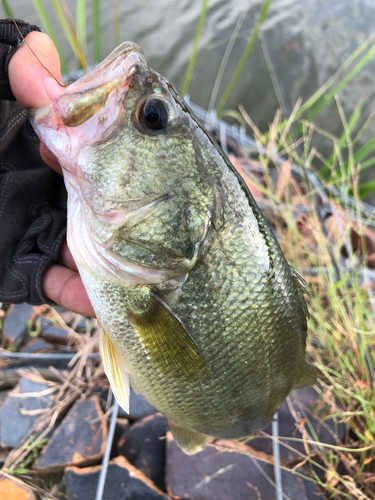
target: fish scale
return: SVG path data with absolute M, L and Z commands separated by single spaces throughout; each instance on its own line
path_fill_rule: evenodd
M 105 370 L 116 398 L 127 411 L 129 403 L 129 382 L 156 408 L 169 418 L 176 442 L 188 453 L 195 453 L 204 447 L 209 435 L 224 438 L 238 438 L 259 430 L 267 424 L 291 389 L 314 382 L 317 375 L 305 359 L 306 320 L 307 312 L 303 296 L 306 284 L 288 265 L 272 232 L 242 179 L 219 147 L 196 119 L 171 84 L 148 67 L 140 48 L 131 42 L 125 42 L 89 74 L 70 86 L 51 106 L 32 112 L 32 123 L 37 133 L 61 162 L 68 194 L 68 243 L 100 323 L 100 346 Z

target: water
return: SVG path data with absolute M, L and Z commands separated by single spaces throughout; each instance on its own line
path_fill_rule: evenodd
M 372 33 L 375 16 L 375 0 L 274 0 L 262 30 L 289 106 L 293 107 L 299 97 L 306 99 L 323 84 L 357 47 Z M 201 0 L 161 0 L 157 2 L 142 0 L 119 1 L 121 40 L 131 40 L 141 45 L 150 65 L 180 88 L 190 54 L 197 21 L 201 6 Z M 263 0 L 211 0 L 202 38 L 196 66 L 189 91 L 192 100 L 203 107 L 208 108 L 216 76 L 230 36 L 242 11 L 247 9 L 239 36 L 236 40 L 219 89 L 219 98 L 228 83 L 251 33 Z M 261 49 L 257 44 L 226 107 L 235 110 L 242 103 L 253 120 L 263 130 L 271 122 L 278 107 L 277 101 Z M 374 108 L 375 100 L 375 62 L 371 62 L 362 71 L 339 95 L 348 119 L 360 99 L 364 97 L 363 122 Z M 114 17 L 113 0 L 102 0 L 102 26 L 103 58 L 113 49 L 115 44 L 113 22 Z M 336 108 L 333 104 L 316 119 L 318 125 L 336 135 L 342 135 L 341 121 Z M 12 7 L 16 16 L 40 25 L 31 0 L 13 0 Z M 74 57 L 55 18 L 54 22 L 70 68 L 75 66 Z M 92 61 L 91 2 L 88 2 L 88 38 L 89 60 Z M 371 124 L 364 137 L 364 141 L 374 136 L 375 124 Z M 325 153 L 328 142 L 321 137 L 317 144 Z M 75 17 L 75 0 L 66 0 Z M 54 16 L 50 0 L 45 0 L 44 4 Z M 365 173 L 367 178 L 374 178 L 374 170 Z

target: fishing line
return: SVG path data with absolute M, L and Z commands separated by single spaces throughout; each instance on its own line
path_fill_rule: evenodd
M 45 65 L 44 65 L 36 54 L 30 46 L 26 41 L 19 28 L 15 20 L 9 10 L 10 17 L 15 25 L 17 30 L 19 33 L 21 37 L 23 42 L 29 49 L 40 64 L 49 74 L 55 81 L 60 87 L 66 88 L 66 86 L 59 82 L 57 79 Z

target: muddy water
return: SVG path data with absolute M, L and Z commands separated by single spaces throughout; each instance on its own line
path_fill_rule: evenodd
M 375 0 L 274 0 L 262 31 L 266 41 L 288 103 L 291 108 L 299 97 L 306 99 L 329 78 L 345 60 L 374 30 Z M 194 33 L 201 6 L 201 0 L 119 0 L 121 40 L 132 40 L 142 46 L 150 66 L 167 77 L 180 89 L 191 50 Z M 220 96 L 230 79 L 246 44 L 263 0 L 210 0 L 208 13 L 196 66 L 189 91 L 193 101 L 207 108 L 209 103 L 215 79 L 231 34 L 242 12 L 246 9 L 240 34 L 237 38 L 227 65 L 219 92 Z M 236 109 L 241 102 L 252 118 L 262 129 L 272 120 L 278 105 L 261 48 L 257 44 L 226 107 Z M 364 120 L 375 107 L 375 62 L 370 62 L 351 84 L 339 94 L 347 117 L 352 113 L 361 96 L 365 99 L 363 116 Z M 102 23 L 103 57 L 113 49 L 115 45 L 113 23 L 114 13 L 112 0 L 102 0 Z M 318 125 L 335 134 L 341 134 L 340 120 L 334 104 L 317 118 Z M 12 7 L 16 16 L 40 24 L 31 0 L 12 0 Z M 74 57 L 59 27 L 57 31 L 70 67 L 75 67 Z M 88 40 L 89 58 L 92 58 L 91 11 L 88 1 Z M 368 128 L 366 138 L 374 137 L 375 123 Z M 75 0 L 66 0 L 75 16 Z M 318 145 L 324 150 L 329 145 L 320 137 Z M 44 3 L 53 16 L 50 0 L 45 0 Z M 374 176 L 374 170 L 366 173 L 367 179 Z

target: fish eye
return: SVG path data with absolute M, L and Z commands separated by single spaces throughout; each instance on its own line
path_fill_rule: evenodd
M 138 116 L 140 122 L 144 125 L 150 129 L 157 130 L 163 129 L 167 125 L 169 117 L 167 108 L 163 101 L 159 99 L 148 99 L 143 105 L 140 110 Z

